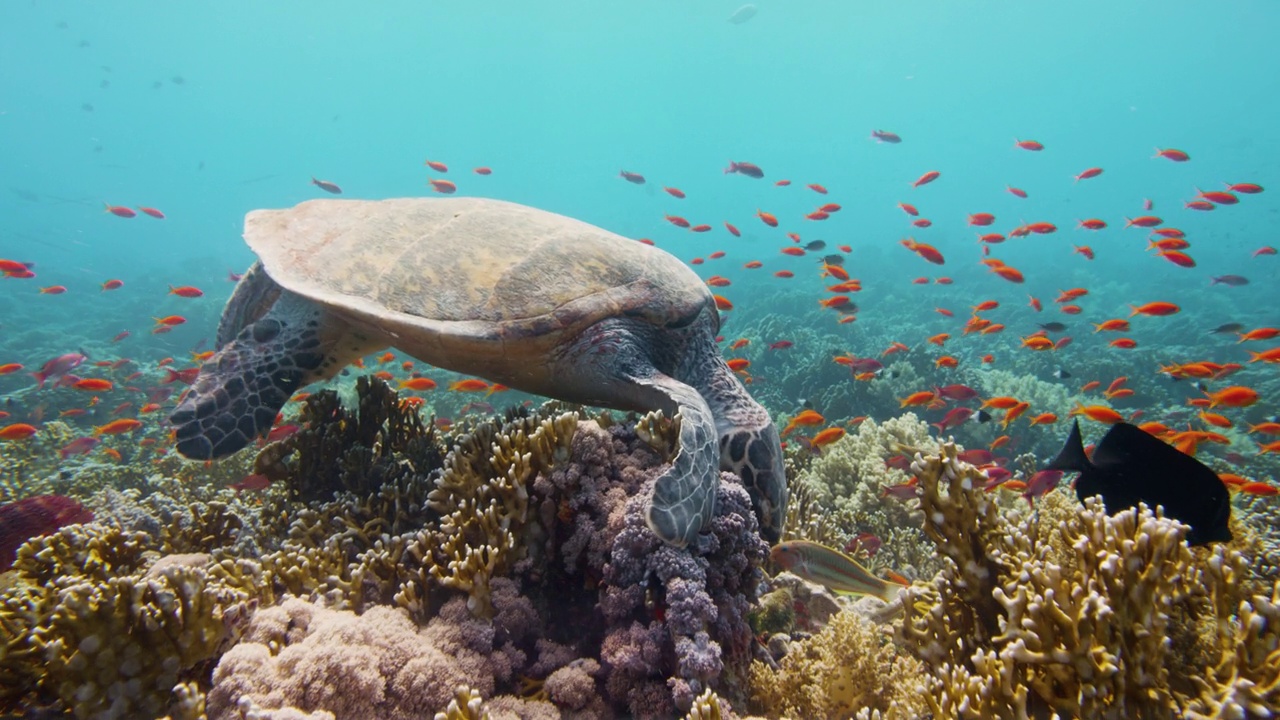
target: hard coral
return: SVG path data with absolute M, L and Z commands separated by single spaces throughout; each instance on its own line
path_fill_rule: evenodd
M 853 611 L 845 610 L 835 615 L 824 629 L 812 637 L 792 643 L 788 653 L 776 668 L 758 660 L 751 665 L 751 677 L 753 692 L 752 709 L 772 717 L 817 718 L 851 717 L 857 710 L 878 710 L 886 720 L 918 718 L 925 714 L 926 706 L 921 696 L 923 667 L 919 661 L 894 648 L 890 639 L 879 632 L 873 624 Z
M 1185 543 L 1186 526 L 1151 512 L 1145 505 L 1110 516 L 1096 499 L 1089 499 L 1082 511 L 1062 492 L 1042 498 L 1042 512 L 1030 517 L 1000 511 L 978 485 L 983 479 L 976 469 L 956 459 L 957 448 L 948 442 L 937 456 L 917 457 L 912 469 L 919 479 L 927 532 L 948 560 L 931 588 L 915 585 L 908 592 L 900 639 L 929 669 L 930 692 L 924 694 L 935 717 L 1035 717 L 1057 712 L 1065 716 L 1106 718 L 1187 716 L 1241 717 L 1280 712 L 1280 623 L 1275 607 L 1280 588 L 1266 596 L 1241 597 L 1248 569 L 1239 552 L 1226 547 L 1192 551 Z M 1179 656 L 1217 659 L 1213 672 L 1179 660 Z

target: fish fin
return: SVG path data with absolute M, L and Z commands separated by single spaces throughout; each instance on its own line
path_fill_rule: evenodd
M 1090 461 L 1084 450 L 1078 419 L 1073 422 L 1070 433 L 1062 449 L 1054 459 L 1046 466 L 1046 470 L 1055 470 L 1083 472 L 1091 467 Z

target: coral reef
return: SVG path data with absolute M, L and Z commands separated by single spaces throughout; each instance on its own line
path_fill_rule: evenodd
M 930 452 L 938 446 L 930 436 L 928 425 L 911 413 L 905 414 L 879 424 L 872 419 L 861 423 L 856 431 L 827 446 L 791 484 L 793 500 L 787 527 L 788 538 L 810 539 L 837 548 L 846 548 L 859 532 L 868 532 L 883 540 L 879 551 L 872 557 L 855 552 L 854 557 L 874 570 L 887 567 L 910 577 L 930 575 L 938 569 L 936 553 L 919 529 L 921 516 L 913 503 L 886 496 L 884 488 L 908 482 L 911 477 L 905 472 L 886 463 L 891 458 L 915 451 Z
M 1262 708 L 1280 711 L 1280 625 L 1269 622 L 1276 594 L 1246 596 L 1246 563 L 1238 551 L 1224 547 L 1190 550 L 1184 542 L 1186 527 L 1141 507 L 1109 516 L 1093 498 L 1081 510 L 1063 492 L 1047 495 L 1040 513 L 1027 519 L 999 511 L 975 485 L 981 477 L 974 468 L 956 459 L 956 446 L 946 443 L 937 457 L 917 458 L 911 469 L 920 479 L 926 531 L 948 560 L 931 587 L 913 585 L 903 605 L 907 615 L 899 630 L 900 640 L 929 668 L 931 710 L 938 717 L 1032 717 L 1051 712 L 1073 717 L 1183 716 L 1207 708 L 1218 717 L 1243 717 Z M 1196 658 L 1210 659 L 1217 671 L 1203 675 Z
M 922 697 L 924 668 L 921 662 L 894 649 L 891 637 L 881 633 L 873 623 L 852 610 L 845 610 L 834 615 L 824 629 L 811 637 L 791 643 L 788 652 L 776 668 L 758 660 L 751 667 L 752 710 L 771 717 L 824 718 L 850 717 L 859 710 L 877 710 L 883 718 L 905 720 L 925 716 L 928 707 Z
M 57 699 L 79 717 L 107 718 L 154 717 L 163 713 L 171 701 L 174 686 L 198 673 L 202 664 L 217 657 L 236 638 L 256 606 L 252 593 L 225 585 L 204 567 L 207 555 L 184 561 L 156 562 L 144 533 L 127 534 L 103 525 L 71 525 L 50 536 L 31 541 L 19 549 L 13 581 L 0 595 L 0 677 L 5 678 L 0 705 L 35 699 Z

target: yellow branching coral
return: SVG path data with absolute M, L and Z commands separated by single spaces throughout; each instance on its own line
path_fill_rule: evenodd
M 918 478 L 926 532 L 948 561 L 932 586 L 913 586 L 904 597 L 905 618 L 897 636 L 929 669 L 928 707 L 937 718 L 1122 717 L 1249 717 L 1280 712 L 1280 587 L 1266 597 L 1241 598 L 1248 569 L 1241 553 L 1228 547 L 1191 550 L 1184 541 L 1187 527 L 1141 506 L 1109 516 L 1098 498 L 1088 498 L 1083 509 L 1064 493 L 1053 493 L 1040 500 L 1040 510 L 1028 517 L 999 508 L 977 484 L 983 480 L 977 470 L 957 459 L 955 445 L 945 444 L 937 456 L 916 458 L 912 469 Z M 1209 670 L 1188 658 L 1212 659 Z
M 430 572 L 435 581 L 444 586 L 469 593 L 468 609 L 480 616 L 490 615 L 489 580 L 508 571 L 524 548 L 520 538 L 529 514 L 527 482 L 536 473 L 545 471 L 568 458 L 578 419 L 577 413 L 565 413 L 552 418 L 530 417 L 501 426 L 485 424 L 459 442 L 446 458 L 444 471 L 427 499 L 430 507 L 441 515 L 437 526 L 429 529 L 417 544 L 430 551 Z
M 56 697 L 79 717 L 158 717 L 173 703 L 173 690 L 198 665 L 214 657 L 235 638 L 257 605 L 254 573 L 241 566 L 251 561 L 228 562 L 219 572 L 207 572 L 208 555 L 166 556 L 159 559 L 146 545 L 146 536 L 99 525 L 70 526 L 51 535 L 30 541 L 20 549 L 11 583 L 0 592 L 0 674 L 4 681 L 0 707 L 39 694 Z M 232 569 L 239 573 L 241 588 L 222 584 Z
M 921 697 L 923 668 L 917 660 L 896 650 L 888 637 L 880 633 L 870 621 L 848 609 L 833 616 L 825 629 L 810 638 L 792 643 L 790 650 L 776 669 L 758 660 L 751 665 L 752 708 L 771 717 L 808 718 L 843 718 L 865 709 L 878 709 L 887 720 L 917 718 L 923 715 L 925 707 Z

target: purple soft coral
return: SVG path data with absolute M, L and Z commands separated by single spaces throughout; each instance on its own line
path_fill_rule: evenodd
M 600 606 L 610 626 L 604 649 L 633 646 L 639 635 L 652 637 L 651 633 L 639 632 L 638 620 L 647 618 L 650 632 L 665 623 L 664 643 L 668 643 L 676 665 L 637 662 L 636 654 L 613 652 L 608 688 L 630 687 L 666 675 L 672 705 L 665 707 L 637 706 L 635 693 L 629 700 L 630 710 L 638 716 L 667 715 L 687 711 L 693 698 L 722 674 L 726 663 L 742 666 L 749 662 L 751 633 L 745 615 L 761 578 L 759 567 L 768 551 L 760 537 L 749 497 L 733 475 L 723 475 L 717 502 L 717 517 L 698 548 L 679 549 L 662 543 L 646 526 L 644 516 L 645 489 L 627 503 L 624 527 L 618 535 L 603 578 L 607 587 Z M 622 682 L 615 674 L 622 674 L 628 681 Z M 652 693 L 644 693 L 650 703 Z

